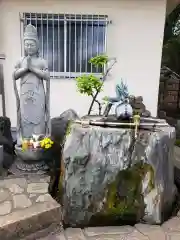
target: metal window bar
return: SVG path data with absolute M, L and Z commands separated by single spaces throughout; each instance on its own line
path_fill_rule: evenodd
M 76 77 L 82 74 L 95 74 L 99 75 L 103 69 L 95 68 L 89 63 L 89 59 L 96 56 L 100 54 L 105 54 L 107 49 L 107 27 L 110 22 L 107 15 L 91 15 L 69 14 L 56 14 L 34 13 L 24 13 L 20 14 L 20 18 L 22 25 L 21 38 L 22 48 L 23 46 L 23 36 L 24 30 L 26 25 L 30 23 L 37 27 L 39 37 L 40 45 L 40 55 L 48 61 L 49 68 L 51 73 L 51 77 L 55 77 L 71 78 Z
M 68 34 L 67 27 L 67 20 L 65 14 L 64 17 L 64 50 L 63 48 L 64 52 L 64 73 L 68 72 L 67 71 L 67 63 L 66 58 L 67 60 L 67 51 L 68 47 L 67 49 L 67 43 L 66 45 L 67 41 L 67 32 Z M 65 78 L 65 75 L 64 76 Z
M 93 32 L 94 34 L 93 27 L 93 16 L 92 14 L 91 28 L 92 32 L 91 30 L 91 42 L 92 40 L 91 44 L 92 42 L 91 53 L 91 59 L 93 56 L 93 48 L 94 40 L 94 36 Z M 93 67 L 91 63 L 91 72 L 93 72 Z
M 54 71 L 55 68 L 54 63 L 55 62 L 54 59 L 54 50 L 55 52 L 54 45 L 54 18 L 53 16 L 52 25 L 52 33 L 53 37 L 52 46 L 53 50 L 52 48 L 52 53 L 53 65 L 53 69 L 52 67 L 53 73 L 53 78 L 54 76 L 55 69 Z

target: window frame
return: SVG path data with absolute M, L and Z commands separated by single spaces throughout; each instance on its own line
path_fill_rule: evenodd
M 98 77 L 102 77 L 102 72 L 96 73 L 92 71 L 93 72 L 69 72 L 67 71 L 67 67 L 65 67 L 68 53 L 67 48 L 67 21 L 71 21 L 74 22 L 71 20 L 73 19 L 68 19 L 69 16 L 74 16 L 75 18 L 72 20 L 77 21 L 76 20 L 76 16 L 81 16 L 81 18 L 78 18 L 78 21 L 82 21 L 83 24 L 85 20 L 84 18 L 83 20 L 83 16 L 91 16 L 92 18 L 92 23 L 95 21 L 99 23 L 101 21 L 105 22 L 104 37 L 104 47 L 103 45 L 104 51 L 104 55 L 107 50 L 107 29 L 108 25 L 111 21 L 108 20 L 108 16 L 106 15 L 98 15 L 90 14 L 92 15 L 76 14 L 59 14 L 39 13 L 35 13 L 26 12 L 18 14 L 20 15 L 20 25 L 21 45 L 21 55 L 23 55 L 24 47 L 23 37 L 24 29 L 27 24 L 26 22 L 27 20 L 32 21 L 36 21 L 36 28 L 37 26 L 37 22 L 40 21 L 49 21 L 48 25 L 53 22 L 54 16 L 57 16 L 58 16 L 58 22 L 61 16 L 61 21 L 65 22 L 64 23 L 64 70 L 66 69 L 66 71 L 57 71 L 50 72 L 51 79 L 52 78 L 75 78 L 82 75 L 87 74 L 85 75 L 90 75 L 92 74 Z M 45 14 L 46 18 L 42 16 Z M 31 17 L 31 14 L 35 16 Z M 27 15 L 30 15 L 28 19 Z M 92 24 L 93 28 L 95 25 Z M 103 70 L 105 70 L 105 65 Z M 38 17 L 41 16 L 41 19 Z M 49 18 L 51 16 L 53 16 L 53 17 Z M 62 18 L 63 15 L 63 20 Z

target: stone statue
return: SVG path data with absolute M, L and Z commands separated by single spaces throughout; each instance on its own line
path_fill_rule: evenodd
M 129 102 L 133 109 L 133 113 L 136 114 L 140 115 L 142 117 L 151 117 L 151 113 L 146 109 L 146 107 L 143 102 L 143 97 L 141 96 L 136 96 L 138 97 L 132 96 L 129 97 Z
M 17 140 L 20 144 L 22 138 L 30 138 L 34 134 L 39 135 L 41 134 L 46 135 L 50 134 L 50 112 L 49 108 L 50 86 L 50 75 L 48 69 L 47 62 L 43 59 L 39 57 L 39 44 L 37 32 L 36 28 L 30 24 L 26 26 L 24 37 L 24 45 L 25 55 L 22 59 L 17 62 L 13 75 L 14 83 L 14 89 L 16 97 L 17 105 Z M 18 92 L 16 82 L 20 78 L 20 95 Z M 43 79 L 46 81 L 46 92 L 45 89 Z
M 129 95 L 127 86 L 122 82 L 120 83 L 122 84 L 116 84 L 115 91 L 116 89 L 116 97 L 108 97 L 107 102 L 108 100 L 108 103 L 103 115 L 106 117 L 107 117 L 109 113 L 112 106 L 115 105 L 115 115 L 117 119 L 128 119 L 133 116 L 133 111 L 131 106 L 129 103 Z

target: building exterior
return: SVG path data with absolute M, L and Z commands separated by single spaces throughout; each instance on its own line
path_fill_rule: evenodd
M 5 96 L 6 114 L 11 120 L 13 128 L 16 126 L 16 109 L 15 96 L 13 90 L 12 74 L 14 66 L 23 53 L 23 43 L 22 39 L 24 26 L 29 23 L 33 24 L 37 27 L 40 39 L 40 54 L 44 56 L 48 61 L 51 74 L 51 117 L 57 116 L 66 109 L 71 108 L 77 111 L 80 116 L 86 114 L 90 99 L 77 93 L 75 77 L 81 74 L 94 72 L 93 73 L 99 74 L 100 70 L 92 68 L 88 61 L 90 57 L 106 52 L 109 57 L 116 57 L 117 63 L 114 67 L 105 84 L 102 96 L 109 95 L 113 95 L 116 82 L 122 79 L 128 84 L 130 92 L 135 95 L 142 95 L 147 109 L 151 111 L 152 115 L 156 115 L 157 109 L 160 69 L 164 27 L 166 12 L 166 7 L 168 12 L 172 10 L 178 2 L 174 0 L 167 3 L 166 0 L 91 0 L 34 0 L 30 1 L 24 0 L 0 0 L 0 56 L 4 56 L 3 64 Z

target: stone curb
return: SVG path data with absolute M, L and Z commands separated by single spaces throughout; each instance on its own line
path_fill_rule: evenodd
M 0 239 L 7 240 L 13 240 L 17 239 L 17 240 L 33 233 L 49 227 L 52 223 L 55 224 L 60 224 L 62 219 L 61 212 L 61 208 L 59 204 L 54 200 L 52 198 L 52 202 L 48 202 L 38 203 L 26 209 L 21 210 L 17 211 L 5 216 L 0 217 Z

